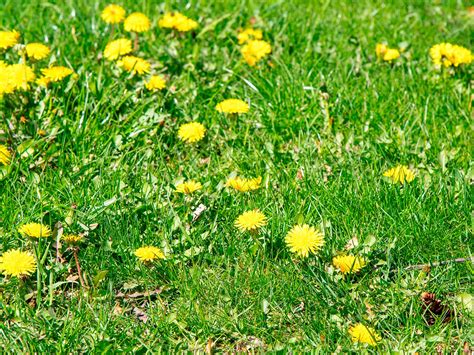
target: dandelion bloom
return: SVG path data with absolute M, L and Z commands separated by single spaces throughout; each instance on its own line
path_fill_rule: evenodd
M 395 167 L 388 170 L 383 173 L 383 176 L 388 177 L 393 183 L 397 183 L 404 184 L 405 182 L 409 183 L 413 181 L 415 177 L 414 171 L 410 170 L 407 166 L 401 165 L 399 165 Z
M 25 46 L 26 52 L 28 57 L 33 59 L 40 60 L 46 58 L 50 53 L 50 48 L 45 45 L 41 43 L 30 43 Z
M 44 77 L 48 78 L 49 80 L 53 82 L 57 82 L 62 80 L 73 73 L 73 70 L 69 68 L 62 66 L 54 66 L 44 69 L 41 70 L 41 71 Z
M 263 38 L 263 34 L 261 30 L 257 29 L 249 28 L 245 29 L 240 32 L 239 33 L 237 37 L 238 39 L 238 43 L 242 45 L 243 44 L 251 40 L 260 40 Z
M 391 61 L 400 57 L 400 52 L 396 49 L 394 49 L 388 48 L 383 57 L 383 60 L 386 61 Z
M 132 44 L 131 40 L 123 38 L 121 38 L 108 43 L 105 48 L 104 53 L 104 57 L 109 60 L 114 60 L 118 58 L 123 55 L 125 55 L 131 52 L 132 50 Z
M 367 263 L 365 258 L 361 257 L 357 257 L 352 255 L 340 255 L 342 256 L 337 256 L 333 258 L 332 262 L 334 266 L 338 268 L 343 274 L 350 273 L 355 273 L 359 272 L 362 268 L 366 266 Z
M 11 154 L 7 147 L 3 145 L 0 145 L 0 163 L 4 165 L 9 165 L 11 161 Z
M 0 31 L 0 49 L 7 49 L 17 44 L 20 36 L 20 33 L 14 30 L 12 31 Z
M 192 143 L 200 141 L 204 136 L 206 131 L 206 128 L 201 123 L 197 122 L 189 122 L 191 123 L 187 123 L 180 126 L 178 133 L 179 138 L 184 141 L 188 143 Z
M 242 231 L 255 231 L 260 228 L 267 224 L 267 220 L 266 216 L 257 209 L 245 212 L 238 217 L 234 223 L 236 227 Z
M 1 62 L 0 69 L 0 97 L 4 94 L 10 94 L 14 92 L 16 88 L 14 81 L 14 79 L 11 74 L 10 66 L 6 65 L 3 65 L 3 62 Z
M 185 182 L 176 185 L 176 192 L 186 194 L 190 194 L 196 191 L 201 189 L 202 187 L 201 183 L 197 182 L 196 183 L 193 179 Z
M 292 228 L 285 237 L 285 241 L 291 252 L 296 253 L 303 257 L 308 257 L 309 253 L 316 253 L 324 244 L 324 237 L 323 233 L 308 225 L 304 224 L 305 225 L 297 225 Z
M 159 19 L 158 24 L 159 27 L 162 28 L 166 28 L 170 29 L 174 28 L 176 21 L 176 13 L 172 12 L 167 12 L 169 13 L 165 13 L 163 17 Z
M 51 236 L 52 233 L 50 228 L 47 226 L 42 224 L 36 223 L 27 223 L 29 224 L 22 225 L 18 230 L 21 235 L 33 238 L 39 238 L 43 237 L 43 238 Z
M 23 64 L 14 64 L 8 66 L 4 71 L 5 75 L 7 75 L 9 84 L 13 87 L 14 90 L 20 89 L 27 90 L 29 89 L 29 83 L 35 80 L 35 74 L 32 68 L 27 65 Z
M 126 13 L 124 8 L 118 5 L 113 4 L 109 4 L 111 5 L 106 6 L 102 12 L 101 17 L 105 22 L 110 24 L 114 24 L 122 22 L 125 17 L 125 13 Z
M 223 113 L 246 113 L 249 111 L 249 107 L 247 103 L 245 101 L 238 99 L 227 99 L 223 101 L 216 105 L 216 110 Z
M 65 243 L 73 245 L 78 244 L 82 242 L 84 238 L 83 235 L 67 234 L 66 234 L 61 237 L 61 238 Z
M 117 63 L 118 66 L 121 67 L 125 70 L 134 74 L 136 73 L 141 74 L 148 73 L 150 70 L 150 66 L 151 66 L 149 62 L 141 58 L 139 58 L 135 56 L 123 56 Z
M 0 98 L 5 94 L 10 94 L 14 92 L 15 91 L 15 87 L 9 76 L 6 75 L 6 71 L 1 68 L 0 69 Z
M 383 56 L 387 50 L 388 48 L 388 46 L 384 44 L 378 43 L 380 44 L 377 44 L 375 49 L 376 55 L 379 58 L 383 58 Z
M 13 276 L 19 278 L 26 277 L 33 273 L 36 269 L 36 262 L 34 257 L 32 254 L 15 249 L 4 252 L 0 259 L 0 271 L 6 276 Z
M 229 178 L 226 183 L 226 186 L 234 189 L 241 192 L 246 192 L 255 190 L 260 188 L 262 178 L 261 176 L 259 177 L 250 179 L 238 177 L 233 178 Z
M 249 40 L 241 49 L 241 53 L 247 63 L 251 66 L 255 66 L 257 62 L 258 62 L 266 56 L 271 53 L 271 46 L 268 42 L 261 40 Z
M 156 91 L 164 89 L 166 86 L 166 82 L 164 78 L 160 76 L 156 75 L 153 75 L 146 84 L 145 86 L 148 90 L 152 91 Z
M 187 32 L 193 30 L 198 27 L 198 23 L 195 21 L 178 12 L 168 12 L 170 13 L 165 13 L 163 17 L 158 21 L 158 25 L 162 28 L 175 29 L 181 32 Z
M 43 87 L 47 87 L 51 81 L 48 77 L 42 76 L 36 80 L 36 84 Z
M 148 262 L 152 261 L 156 259 L 165 259 L 165 256 L 161 249 L 158 248 L 153 246 L 145 246 L 137 249 L 134 253 L 139 259 L 140 261 L 144 262 Z
M 400 53 L 398 49 L 393 49 L 384 44 L 377 44 L 376 47 L 375 51 L 378 58 L 383 60 L 386 61 L 391 61 L 396 59 L 400 57 Z
M 144 14 L 139 12 L 136 12 L 131 14 L 125 19 L 124 23 L 124 27 L 125 31 L 130 32 L 145 32 L 149 30 L 151 26 L 151 23 L 148 17 Z
M 198 23 L 195 21 L 189 18 L 184 18 L 176 24 L 175 29 L 181 32 L 186 32 L 191 31 L 197 28 L 198 27 Z
M 349 333 L 353 342 L 357 342 L 364 343 L 368 344 L 372 346 L 376 346 L 381 339 L 380 335 L 377 334 L 373 328 L 367 327 L 360 323 L 359 323 L 349 328 Z
M 439 67 L 442 65 L 446 67 L 454 66 L 457 67 L 463 64 L 469 64 L 473 61 L 474 57 L 470 50 L 461 46 L 455 45 L 448 43 L 440 43 L 432 47 L 429 52 L 432 60 L 435 65 Z

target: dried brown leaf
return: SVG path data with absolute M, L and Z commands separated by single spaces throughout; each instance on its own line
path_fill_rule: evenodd
M 212 354 L 212 350 L 213 350 L 215 344 L 211 338 L 209 338 L 207 342 L 206 348 L 205 349 L 205 353 L 208 354 Z
M 259 348 L 263 348 L 265 346 L 264 342 L 260 339 L 256 337 L 252 336 L 250 336 L 244 341 L 242 341 L 236 344 L 235 349 L 238 352 L 248 352 L 252 350 L 253 349 Z
M 468 354 L 469 354 L 473 353 L 470 351 L 474 351 L 474 349 L 471 349 L 471 348 L 468 342 L 467 341 L 464 343 L 463 350 L 463 354 L 467 355 Z
M 138 319 L 145 323 L 148 321 L 148 317 L 146 313 L 141 309 L 137 307 L 135 307 L 133 308 L 133 312 L 137 317 Z
M 70 282 L 74 282 L 78 280 L 79 278 L 79 276 L 78 275 L 70 274 L 66 279 L 66 281 Z
M 364 303 L 366 307 L 366 311 L 368 316 L 368 319 L 371 320 L 375 319 L 376 316 L 374 312 L 373 311 L 373 306 L 366 301 Z
M 199 205 L 192 213 L 192 222 L 195 222 L 207 208 L 204 204 L 199 204 Z
M 127 294 L 126 294 L 122 292 L 117 293 L 115 297 L 117 298 L 130 299 L 145 298 L 155 296 L 161 293 L 163 289 L 164 288 L 158 288 L 156 289 L 151 291 L 139 292 L 135 292 Z
M 353 238 L 349 240 L 345 246 L 345 250 L 350 250 L 356 248 L 359 244 L 359 242 L 357 236 L 354 236 Z
M 305 308 L 305 304 L 302 300 L 301 303 L 299 305 L 294 308 L 293 308 L 292 312 L 295 313 L 303 312 Z
M 113 314 L 118 315 L 122 314 L 123 313 L 123 309 L 120 305 L 119 303 L 116 303 L 113 309 Z
M 199 164 L 202 165 L 208 165 L 210 163 L 211 159 L 210 157 L 206 157 L 208 158 L 204 158 L 200 159 Z
M 454 315 L 454 312 L 448 306 L 444 305 L 440 299 L 438 299 L 434 293 L 424 292 L 421 295 L 422 306 L 424 310 L 424 314 L 423 315 L 426 322 L 430 326 L 435 324 L 438 319 L 441 319 L 443 323 L 447 323 L 451 321 Z
M 296 176 L 297 179 L 299 180 L 303 180 L 304 178 L 304 170 L 305 169 L 301 168 L 299 169 L 298 170 Z

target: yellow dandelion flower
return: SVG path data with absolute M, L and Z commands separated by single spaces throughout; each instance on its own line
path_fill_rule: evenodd
M 386 50 L 383 56 L 383 60 L 386 61 L 391 61 L 400 57 L 400 52 L 396 49 L 392 49 L 390 48 Z
M 399 50 L 390 48 L 385 44 L 377 44 L 375 50 L 377 58 L 378 58 L 385 61 L 391 61 L 396 59 L 400 57 L 400 53 Z
M 250 179 L 246 179 L 247 181 L 247 185 L 249 190 L 251 191 L 259 189 L 261 187 L 262 177 L 261 176 L 254 178 Z
M 145 86 L 148 90 L 152 91 L 156 91 L 164 89 L 166 86 L 166 82 L 164 78 L 158 75 L 153 75 L 146 84 Z
M 308 225 L 304 224 L 305 225 L 297 225 L 292 228 L 285 237 L 285 241 L 291 252 L 296 253 L 303 257 L 308 257 L 310 252 L 314 254 L 324 245 L 324 237 L 323 233 Z
M 235 226 L 242 231 L 255 231 L 260 228 L 267 224 L 267 220 L 266 216 L 257 209 L 245 212 L 238 217 L 234 223 Z
M 194 181 L 194 180 L 190 180 L 185 182 L 177 184 L 176 187 L 175 191 L 179 193 L 188 194 L 190 194 L 196 191 L 201 189 L 202 187 L 201 183 L 197 182 Z
M 250 40 L 260 40 L 263 38 L 263 34 L 261 30 L 257 29 L 249 28 L 246 29 L 239 32 L 237 37 L 238 39 L 238 43 L 241 45 L 249 41 Z
M 149 30 L 151 26 L 151 23 L 148 17 L 144 14 L 139 12 L 136 12 L 131 14 L 125 19 L 124 23 L 124 27 L 125 31 L 130 32 L 145 32 Z
M 22 225 L 18 230 L 21 235 L 26 236 L 33 238 L 44 238 L 48 237 L 52 235 L 52 233 L 51 229 L 47 226 L 42 224 L 36 223 L 27 223 L 29 224 Z
M 162 28 L 175 29 L 181 32 L 187 32 L 192 30 L 198 27 L 198 23 L 195 21 L 178 12 L 170 12 L 165 14 L 158 22 L 159 27 Z
M 261 40 L 249 40 L 241 49 L 241 53 L 246 61 L 250 66 L 254 66 L 262 59 L 271 53 L 271 46 L 268 42 Z
M 158 24 L 160 28 L 166 28 L 170 29 L 174 28 L 176 21 L 176 13 L 170 12 L 166 13 L 165 13 L 162 18 L 159 19 Z
M 152 246 L 145 246 L 137 249 L 134 253 L 139 259 L 140 261 L 145 262 L 149 262 L 158 259 L 165 259 L 165 256 L 162 250 L 156 247 Z
M 30 82 L 34 81 L 35 77 L 35 74 L 32 68 L 27 65 L 23 64 L 14 64 L 8 66 L 5 70 L 7 76 L 9 76 L 9 81 L 16 91 L 18 89 L 28 90 Z
M 50 48 L 45 45 L 41 43 L 30 43 L 25 46 L 26 52 L 28 57 L 33 59 L 40 60 L 46 58 L 50 53 Z
M 353 342 L 357 342 L 364 343 L 368 344 L 372 346 L 376 346 L 379 341 L 381 341 L 381 336 L 376 333 L 374 329 L 370 327 L 366 327 L 365 325 L 359 323 L 349 328 L 349 333 Z
M 189 122 L 191 123 L 187 123 L 180 126 L 178 133 L 179 138 L 184 141 L 188 143 L 194 143 L 199 141 L 203 139 L 204 135 L 205 135 L 206 129 L 201 123 L 197 122 Z
M 37 85 L 44 87 L 47 87 L 51 81 L 52 80 L 48 77 L 42 76 L 36 80 Z
M 121 38 L 108 43 L 105 48 L 104 53 L 104 57 L 109 60 L 114 60 L 119 58 L 120 56 L 125 55 L 131 52 L 132 50 L 132 44 L 131 40 L 123 38 Z
M 149 73 L 151 66 L 149 62 L 141 58 L 140 58 L 133 56 L 123 56 L 117 63 L 118 66 L 123 68 L 125 70 L 134 74 L 138 73 L 139 74 Z
M 16 88 L 15 85 L 11 72 L 10 66 L 6 65 L 1 67 L 0 68 L 0 97 L 4 94 L 10 94 L 14 92 Z
M 197 28 L 199 23 L 189 18 L 185 17 L 178 22 L 175 27 L 176 29 L 177 30 L 181 32 L 188 32 L 193 30 Z
M 226 183 L 226 186 L 234 189 L 241 192 L 246 192 L 255 190 L 260 188 L 262 178 L 260 175 L 260 177 L 249 179 L 238 177 L 233 178 L 229 178 Z
M 4 71 L 0 69 L 0 99 L 3 95 L 4 94 L 10 94 L 14 92 L 15 88 L 9 77 L 8 77 L 1 72 Z
M 366 266 L 367 262 L 365 258 L 351 255 L 340 255 L 342 256 L 337 256 L 333 258 L 332 262 L 334 266 L 338 268 L 343 274 L 350 273 L 355 273 L 359 272 L 362 268 Z
M 454 66 L 457 67 L 464 64 L 470 64 L 474 60 L 474 56 L 471 51 L 466 48 L 457 45 L 453 45 L 449 43 L 440 43 L 432 47 L 429 52 L 432 60 L 435 66 L 439 67 L 442 65 L 446 67 Z
M 223 101 L 216 105 L 216 110 L 223 113 L 246 113 L 249 111 L 249 107 L 247 103 L 245 101 L 238 99 L 227 99 Z
M 20 33 L 14 30 L 12 31 L 0 31 L 0 49 L 7 49 L 17 44 L 20 36 Z
M 109 4 L 111 5 L 106 6 L 102 12 L 101 17 L 105 22 L 110 24 L 114 24 L 122 22 L 125 17 L 125 13 L 126 13 L 124 8 L 118 5 L 113 4 Z
M 388 170 L 383 173 L 383 176 L 388 177 L 393 183 L 397 183 L 404 184 L 405 182 L 409 183 L 413 181 L 415 177 L 415 173 L 406 166 L 403 165 L 399 165 L 395 167 Z
M 388 46 L 385 44 L 379 44 L 381 43 L 377 44 L 375 49 L 376 55 L 378 58 L 382 59 L 384 55 L 388 49 Z
M 435 46 L 431 47 L 429 53 L 431 58 L 433 62 L 436 66 L 440 66 L 442 65 L 444 60 L 445 60 L 445 48 L 446 44 L 444 43 L 440 43 L 442 44 L 433 45 Z M 450 61 L 447 62 L 450 63 L 446 66 L 448 66 L 452 65 Z
M 13 276 L 19 278 L 27 277 L 32 274 L 36 269 L 36 262 L 34 256 L 30 253 L 15 249 L 4 252 L 0 259 L 0 271 L 6 276 Z
M 62 80 L 73 73 L 73 70 L 69 68 L 62 66 L 54 66 L 44 69 L 41 70 L 41 71 L 44 77 L 48 78 L 49 80 L 53 82 L 57 82 Z
M 77 244 L 83 241 L 84 238 L 83 235 L 67 234 L 66 234 L 61 237 L 61 238 L 65 243 L 70 244 Z
M 11 154 L 7 147 L 3 145 L 0 145 L 0 163 L 4 165 L 9 165 L 11 161 Z

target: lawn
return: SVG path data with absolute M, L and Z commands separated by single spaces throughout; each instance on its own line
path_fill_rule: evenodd
M 430 48 L 443 42 L 472 49 L 474 12 L 468 1 L 262 0 L 116 1 L 127 13 L 140 12 L 150 18 L 150 28 L 138 33 L 142 18 L 109 25 L 100 15 L 109 2 L 82 0 L 2 0 L 1 31 L 18 31 L 13 45 L 0 46 L 0 117 L 0 272 L 0 345 L 7 353 L 136 352 L 356 352 L 468 352 L 473 341 L 472 184 L 474 180 L 473 157 L 472 63 L 434 62 Z M 38 60 L 25 43 L 44 43 L 51 51 Z M 15 276 L 8 272 L 24 258 L 30 260 L 28 272 Z M 126 39 L 117 56 L 108 43 L 118 39 Z M 20 80 L 20 86 L 8 92 L 10 80 Z M 228 99 L 242 100 L 228 109 L 223 101 Z M 174 10 L 188 16 L 177 19 Z M 39 230 L 29 223 L 43 224 Z

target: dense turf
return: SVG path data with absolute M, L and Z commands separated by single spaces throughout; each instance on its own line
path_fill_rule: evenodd
M 142 11 L 154 21 L 153 30 L 141 35 L 139 55 L 153 62 L 154 70 L 169 75 L 168 88 L 159 94 L 140 89 L 141 79 L 129 78 L 100 57 L 111 33 L 99 16 L 106 2 L 77 1 L 2 0 L 2 28 L 19 30 L 26 40 L 46 42 L 53 50 L 57 63 L 73 68 L 78 76 L 50 90 L 13 97 L 1 101 L 1 142 L 18 152 L 9 168 L 4 168 L 0 188 L 1 217 L 0 253 L 13 248 L 32 249 L 16 229 L 28 221 L 40 221 L 52 227 L 72 216 L 71 233 L 88 231 L 87 242 L 80 248 L 79 257 L 88 288 L 80 288 L 72 252 L 62 250 L 65 262 L 57 264 L 52 243 L 43 266 L 41 303 L 38 307 L 36 275 L 20 285 L 17 279 L 0 279 L 0 345 L 11 352 L 89 351 L 206 350 L 284 349 L 332 351 L 361 349 L 351 341 L 346 329 L 358 321 L 374 327 L 384 340 L 371 352 L 392 349 L 427 352 L 443 347 L 448 351 L 458 350 L 471 340 L 470 315 L 455 298 L 472 290 L 472 263 L 459 263 L 433 267 L 429 273 L 403 270 L 408 266 L 471 256 L 472 180 L 472 68 L 459 69 L 452 75 L 434 70 L 427 52 L 435 43 L 450 42 L 471 48 L 473 18 L 462 1 L 412 1 L 250 1 L 120 1 L 128 12 Z M 271 64 L 252 69 L 242 61 L 236 38 L 237 28 L 247 26 L 253 17 L 272 46 Z M 326 245 L 319 255 L 303 260 L 290 253 L 283 240 L 292 225 L 303 222 L 325 229 Z M 364 253 L 371 262 L 359 275 L 343 278 L 331 265 L 331 260 L 355 236 L 360 243 L 355 252 Z M 422 291 L 433 292 L 457 313 L 451 322 L 426 325 L 419 297 Z M 179 10 L 200 23 L 197 32 L 180 36 L 155 26 L 163 10 Z M 270 220 L 259 236 L 239 232 L 233 225 L 238 214 L 258 207 Z M 229 174 L 264 177 L 262 189 L 242 195 L 224 188 Z M 208 129 L 205 139 L 191 147 L 178 140 L 177 131 L 180 124 L 194 120 L 202 122 Z M 231 96 L 251 101 L 249 114 L 230 119 L 214 110 L 216 103 Z M 398 164 L 410 165 L 417 172 L 416 180 L 404 187 L 388 183 L 381 173 Z M 151 267 L 141 264 L 132 252 L 142 245 L 156 245 L 167 251 L 167 259 Z M 392 65 L 376 61 L 374 47 L 381 41 L 406 48 L 402 57 Z M 173 191 L 175 182 L 182 178 L 199 180 L 204 188 L 187 199 Z M 201 203 L 209 208 L 193 223 L 191 212 Z M 160 293 L 132 299 L 126 295 L 159 289 Z M 37 134 L 38 128 L 47 131 L 44 137 Z M 18 154 L 29 146 L 29 154 Z

